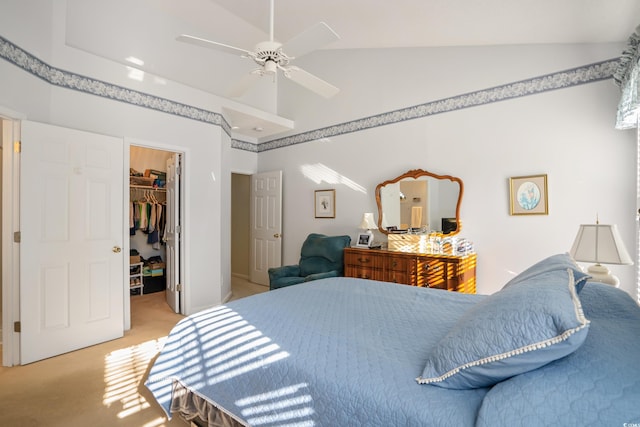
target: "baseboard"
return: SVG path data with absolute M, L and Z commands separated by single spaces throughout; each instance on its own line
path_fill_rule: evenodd
M 232 292 L 229 292 L 222 301 L 222 304 L 227 304 L 225 303 L 229 302 L 233 295 Z
M 237 273 L 233 273 L 232 271 L 231 276 L 234 277 L 242 279 L 249 281 L 249 275 L 245 274 Z

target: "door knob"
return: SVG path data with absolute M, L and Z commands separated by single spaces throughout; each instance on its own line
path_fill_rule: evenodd
M 277 233 L 272 236 L 275 238 L 280 238 L 281 236 L 281 234 Z
M 121 248 L 118 246 L 114 246 L 112 249 L 113 252 L 115 253 L 119 253 L 121 252 Z

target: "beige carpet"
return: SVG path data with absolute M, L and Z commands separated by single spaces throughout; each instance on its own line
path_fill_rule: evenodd
M 164 291 L 131 298 L 132 327 L 123 338 L 23 366 L 7 368 L 0 366 L 0 427 L 42 426 L 86 427 L 117 426 L 146 427 L 177 426 L 183 427 L 188 424 L 175 416 L 170 422 L 143 384 L 151 360 L 158 354 L 164 338 L 182 316 L 173 313 L 165 301 Z M 232 278 L 233 300 L 266 291 L 269 287 L 254 284 L 242 279 Z
M 0 426 L 14 427 L 25 426 L 134 426 L 138 427 L 185 426 L 185 422 L 175 417 L 170 422 L 142 384 L 150 361 L 157 354 L 163 339 L 171 328 L 182 316 L 173 313 L 165 302 L 163 291 L 147 295 L 132 297 L 132 328 L 123 338 L 27 365 L 8 368 L 0 367 Z

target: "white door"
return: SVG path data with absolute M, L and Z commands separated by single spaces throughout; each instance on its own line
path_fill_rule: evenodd
M 171 158 L 167 160 L 167 171 L 166 194 L 167 198 L 166 211 L 165 239 L 166 247 L 166 270 L 167 276 L 166 301 L 175 313 L 184 313 L 178 287 L 181 275 L 180 268 L 180 201 L 179 197 L 180 155 L 176 153 Z
M 281 245 L 282 223 L 281 219 L 282 201 L 282 171 L 274 171 L 252 175 L 251 180 L 250 203 L 250 219 L 251 223 L 250 238 L 250 263 L 249 274 L 251 282 L 265 285 L 269 285 L 268 268 L 281 266 Z
M 39 123 L 23 121 L 20 161 L 20 320 L 21 324 L 20 343 L 21 365 L 124 336 L 123 305 L 125 274 L 124 256 L 121 250 L 124 225 L 123 140 Z

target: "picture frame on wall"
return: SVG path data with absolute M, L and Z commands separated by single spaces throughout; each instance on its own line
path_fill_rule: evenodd
M 547 177 L 546 173 L 545 174 L 535 175 L 512 177 L 509 179 L 510 197 L 510 215 L 548 215 L 548 200 Z
M 330 189 L 326 190 L 315 190 L 315 218 L 335 218 L 335 189 Z

